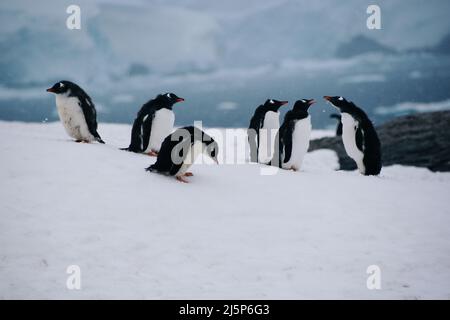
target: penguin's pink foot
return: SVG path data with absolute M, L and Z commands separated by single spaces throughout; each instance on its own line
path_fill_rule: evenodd
M 299 171 L 298 170 L 296 167 L 292 166 L 291 169 L 295 172 Z
M 189 177 L 193 176 L 193 173 L 191 172 L 186 172 L 185 174 L 184 172 L 184 176 Z
M 189 183 L 189 182 L 188 180 L 183 177 L 185 176 L 176 176 L 176 179 L 181 182 L 184 183 Z
M 159 156 L 158 155 L 158 153 L 152 150 L 153 151 L 148 152 L 147 155 L 155 157 Z

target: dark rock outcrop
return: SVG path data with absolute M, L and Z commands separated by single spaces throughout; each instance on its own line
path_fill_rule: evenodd
M 433 171 L 450 171 L 450 111 L 440 111 L 438 112 L 422 113 L 400 117 L 390 121 L 376 128 L 382 145 L 382 158 L 383 166 L 387 166 L 397 164 L 421 167 L 425 167 Z M 346 155 L 341 137 L 326 137 L 311 141 L 309 151 L 313 151 L 319 149 L 332 149 L 337 153 L 339 160 L 341 170 L 355 170 L 356 166 L 353 160 Z

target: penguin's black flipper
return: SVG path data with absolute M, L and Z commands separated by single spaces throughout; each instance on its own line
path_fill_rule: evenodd
M 155 117 L 156 110 L 152 108 L 152 112 L 147 114 L 143 119 L 142 128 L 142 144 L 143 148 L 142 152 L 144 152 L 147 148 L 149 144 L 151 132 L 153 121 Z
M 171 151 L 170 157 L 172 157 L 172 153 L 178 156 L 177 159 L 170 159 L 171 163 L 171 167 L 169 171 L 169 175 L 175 175 L 180 169 L 184 162 L 189 161 L 192 163 L 196 159 L 187 159 L 188 152 L 193 145 L 194 139 L 194 132 L 193 130 L 190 137 L 179 136 L 179 140 L 171 144 L 171 148 L 172 152 Z M 209 140 L 203 136 L 202 135 L 202 139 Z
M 282 127 L 280 127 L 280 138 L 281 136 L 280 146 L 284 146 L 284 156 L 283 163 L 285 163 L 289 161 L 291 157 L 292 152 L 293 136 L 294 131 L 295 127 L 295 121 L 290 121 L 283 123 Z
M 95 106 L 90 97 L 83 91 L 78 93 L 79 95 L 79 105 L 82 109 L 89 132 L 94 136 L 99 143 L 104 143 L 97 131 L 97 121 L 96 117 L 97 117 Z
M 248 138 L 248 142 L 250 146 L 250 162 L 258 162 L 259 140 L 259 129 L 263 128 L 264 122 L 264 117 L 262 116 L 263 110 L 261 105 L 256 110 L 254 115 L 250 120 L 250 124 L 247 131 Z
M 286 112 L 283 123 L 280 128 L 279 132 L 280 136 L 280 145 L 279 149 L 281 154 L 279 155 L 284 154 L 283 160 L 282 158 L 283 163 L 282 163 L 280 157 L 280 169 L 282 166 L 282 164 L 288 162 L 291 158 L 292 150 L 292 135 L 294 134 L 295 126 L 295 121 L 292 119 L 295 119 L 293 110 Z
M 248 135 L 248 139 L 250 147 L 250 158 L 251 162 L 258 162 L 259 137 L 259 131 L 263 126 L 264 117 L 261 116 L 262 111 L 262 106 L 260 106 L 256 109 L 255 113 L 252 118 L 251 118 L 249 127 L 247 131 Z
M 130 144 L 128 148 L 122 148 L 125 150 L 138 153 L 143 152 L 147 149 L 150 137 L 151 129 L 153 120 L 156 112 L 155 108 L 151 108 L 144 105 L 138 113 L 137 117 L 134 121 L 131 134 L 131 139 Z
M 362 152 L 364 152 L 364 147 L 363 145 L 364 141 L 364 137 L 362 129 L 359 126 L 356 130 L 355 135 L 356 145 L 358 149 Z

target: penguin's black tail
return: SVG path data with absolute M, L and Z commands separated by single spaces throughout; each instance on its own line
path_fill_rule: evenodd
M 155 166 L 156 165 L 152 165 L 145 169 L 147 172 L 157 172 L 157 170 Z
M 120 148 L 119 148 L 120 150 L 132 152 L 139 153 L 143 152 L 140 150 L 138 150 L 132 147 L 132 145 L 128 146 L 130 147 Z
M 93 134 L 94 138 L 95 136 L 96 141 L 102 144 L 106 144 L 105 143 L 102 139 L 98 133 L 98 132 L 95 131 Z

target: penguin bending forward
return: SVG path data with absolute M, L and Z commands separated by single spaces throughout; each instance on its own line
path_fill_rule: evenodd
M 293 109 L 287 112 L 277 135 L 276 142 L 278 145 L 275 150 L 274 157 L 271 164 L 279 167 L 285 169 L 297 171 L 300 170 L 303 159 L 309 148 L 311 129 L 311 119 L 307 109 L 316 102 L 312 99 L 303 99 L 297 101 L 294 105 Z
M 188 127 L 179 128 L 170 135 L 165 138 L 163 142 L 155 163 L 146 169 L 146 171 L 155 172 L 167 175 L 175 176 L 178 181 L 186 183 L 189 181 L 184 178 L 193 175 L 192 173 L 187 171 L 194 162 L 197 157 L 202 153 L 206 154 L 214 160 L 218 165 L 217 154 L 218 156 L 218 144 L 214 139 L 199 129 L 193 126 L 186 126 Z
M 338 96 L 324 96 L 324 99 L 341 112 L 342 132 L 342 138 L 345 150 L 349 157 L 356 162 L 359 172 L 364 175 L 378 175 L 382 169 L 381 154 L 381 145 L 375 129 L 372 123 L 364 111 L 358 107 L 352 102 L 347 101 L 345 98 Z
M 133 125 L 131 135 L 131 141 L 128 148 L 121 149 L 138 153 L 146 153 L 152 156 L 156 156 L 160 149 L 162 141 L 172 132 L 175 118 L 172 108 L 175 103 L 184 101 L 185 100 L 172 93 L 168 93 L 162 94 L 144 104 L 138 113 Z
M 97 123 L 95 106 L 88 94 L 79 86 L 69 81 L 61 81 L 46 90 L 48 92 L 54 93 L 56 98 L 56 104 L 59 116 L 60 119 L 68 135 L 75 139 L 76 142 L 84 142 L 88 143 L 94 141 L 104 144 L 104 143 L 97 131 Z
M 269 162 L 272 158 L 274 146 L 274 141 L 275 135 L 271 132 L 279 129 L 279 108 L 289 102 L 287 101 L 281 101 L 272 99 L 268 99 L 264 104 L 257 107 L 253 116 L 250 121 L 249 127 L 247 131 L 250 148 L 250 158 L 251 162 L 258 162 L 265 163 Z

